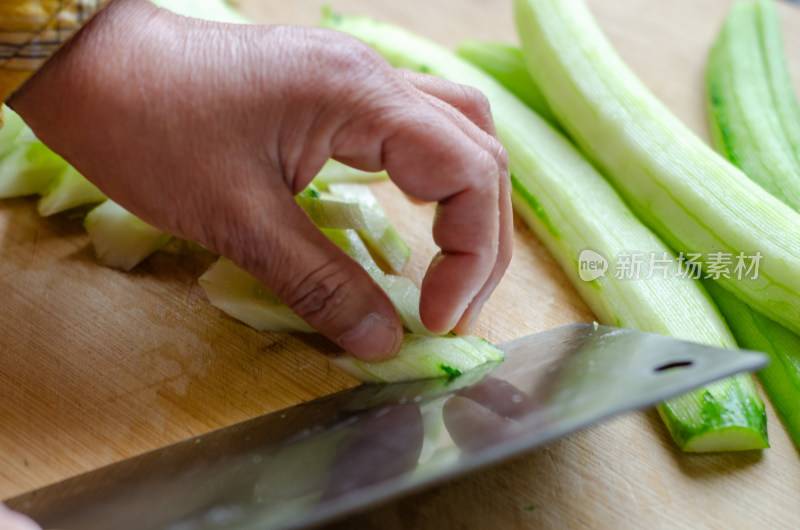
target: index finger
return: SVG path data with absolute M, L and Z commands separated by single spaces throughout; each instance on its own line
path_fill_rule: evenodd
M 500 183 L 500 169 L 493 154 L 477 143 L 438 109 L 420 100 L 418 113 L 397 116 L 392 126 L 395 132 L 383 142 L 382 157 L 387 172 L 403 191 L 422 200 L 438 202 L 433 229 L 433 239 L 441 251 L 433 259 L 423 279 L 420 313 L 424 323 L 433 332 L 442 333 L 454 328 L 489 279 L 497 261 L 501 227 L 499 207 Z
M 489 100 L 475 88 L 450 82 L 434 76 L 401 69 L 404 78 L 425 96 L 432 104 L 436 105 L 477 143 L 493 154 L 500 170 L 500 189 L 499 200 L 500 224 L 500 236 L 497 259 L 492 273 L 464 314 L 455 329 L 459 333 L 469 331 L 483 305 L 500 281 L 510 261 L 513 244 L 513 218 L 510 198 L 511 192 L 507 154 L 498 139 L 495 126 L 491 114 Z

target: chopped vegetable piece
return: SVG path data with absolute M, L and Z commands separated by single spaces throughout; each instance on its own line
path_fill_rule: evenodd
M 249 21 L 242 13 L 227 1 L 223 0 L 150 0 L 156 5 L 182 15 L 220 22 L 235 23 L 248 23 Z
M 385 171 L 377 172 L 367 172 L 355 169 L 339 162 L 332 159 L 326 162 L 322 169 L 313 180 L 312 184 L 325 191 L 331 183 L 365 183 L 387 179 L 388 175 Z
M 313 331 L 304 321 L 298 317 L 260 282 L 228 260 L 222 258 L 201 277 L 200 281 L 212 304 L 234 317 L 260 330 L 287 331 Z M 387 294 L 397 310 L 403 324 L 410 332 L 422 335 L 431 335 L 422 323 L 419 313 L 420 290 L 410 279 L 385 273 L 380 269 L 355 231 L 347 230 L 322 229 L 326 235 L 364 268 Z M 286 316 L 287 312 L 292 314 L 291 319 Z M 274 322 L 271 320 L 275 312 Z
M 0 198 L 10 198 L 43 193 L 53 180 L 68 167 L 66 162 L 40 142 L 18 144 L 0 160 Z
M 0 159 L 7 154 L 18 147 L 18 139 L 24 130 L 28 129 L 21 117 L 8 107 L 2 106 L 3 119 L 3 123 L 0 129 Z
M 338 196 L 332 193 L 315 191 L 311 193 L 297 195 L 296 200 L 313 222 L 320 228 L 346 229 L 363 230 L 369 227 L 368 215 L 357 201 Z
M 478 347 L 460 337 L 424 336 L 406 334 L 399 354 L 392 358 L 375 362 L 365 362 L 348 355 L 339 356 L 332 362 L 360 381 L 375 383 L 395 382 L 431 378 L 452 378 L 485 364 L 502 361 L 504 357 L 503 351 L 487 342 L 483 343 L 483 347 Z
M 221 258 L 199 278 L 199 282 L 212 304 L 229 315 L 258 330 L 313 332 L 313 328 L 297 315 L 261 282 L 229 260 Z
M 382 287 L 387 294 L 397 310 L 403 324 L 406 329 L 415 334 L 434 336 L 422 323 L 419 311 L 420 295 L 420 289 L 408 278 L 390 274 L 386 274 L 381 277 L 376 279 L 377 283 Z
M 107 200 L 90 211 L 84 220 L 84 226 L 94 247 L 98 259 L 107 266 L 124 270 L 130 270 L 154 252 L 166 245 L 172 237 L 168 234 L 147 224 L 111 200 Z
M 102 202 L 107 198 L 97 187 L 85 178 L 77 170 L 69 166 L 57 176 L 44 191 L 38 202 L 37 207 L 39 214 L 43 216 L 48 216 L 83 205 Z
M 345 200 L 356 202 L 361 206 L 366 223 L 364 228 L 353 227 L 372 250 L 386 262 L 392 272 L 400 273 L 408 261 L 410 254 L 410 249 L 386 215 L 369 187 L 363 184 L 343 183 L 331 183 L 328 188 L 332 194 Z

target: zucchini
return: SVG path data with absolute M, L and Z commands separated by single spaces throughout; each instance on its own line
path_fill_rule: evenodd
M 487 369 L 487 363 L 497 363 L 505 357 L 501 349 L 482 339 L 475 337 L 433 336 L 426 330 L 419 317 L 419 289 L 409 279 L 381 272 L 364 244 L 353 230 L 322 230 L 327 236 L 364 267 L 387 293 L 394 304 L 408 332 L 404 336 L 403 344 L 397 356 L 377 362 L 364 362 L 348 354 L 339 355 L 333 362 L 355 378 L 368 383 L 400 382 L 428 378 L 456 378 L 481 366 Z M 200 278 L 200 283 L 212 304 L 231 316 L 259 330 L 306 332 L 313 332 L 312 328 L 296 315 L 265 286 L 258 280 L 228 260 L 221 258 Z
M 534 80 L 538 83 L 554 112 L 575 142 L 606 175 L 633 210 L 666 243 L 684 255 L 697 254 L 707 276 L 715 272 L 720 255 L 742 257 L 751 273 L 740 279 L 726 266 L 728 277 L 717 275 L 717 282 L 751 306 L 796 332 L 800 329 L 800 216 L 753 182 L 740 171 L 699 139 L 660 103 L 623 63 L 601 32 L 584 3 L 579 0 L 515 0 L 515 14 L 524 57 Z
M 161 249 L 168 243 L 172 236 L 144 222 L 113 201 L 107 200 L 88 213 L 84 220 L 84 226 L 94 247 L 97 257 L 104 265 L 128 271 L 157 250 Z
M 441 76 L 452 81 L 476 87 L 488 97 L 499 137 L 509 154 L 515 209 L 550 251 L 601 323 L 663 334 L 712 345 L 733 348 L 735 342 L 720 315 L 700 284 L 679 274 L 679 264 L 669 247 L 642 224 L 610 185 L 576 149 L 572 144 L 486 73 L 436 45 L 396 27 L 364 18 L 336 15 L 326 11 L 322 25 L 352 34 L 370 44 L 393 64 Z M 677 445 L 688 451 L 730 449 L 759 449 L 767 446 L 764 407 L 749 375 L 739 375 L 675 398 L 658 407 Z M 666 273 L 646 281 L 619 279 L 608 269 L 593 278 L 594 272 L 581 268 L 582 255 L 609 266 L 609 261 L 624 252 L 640 248 L 667 259 Z
M 332 194 L 344 200 L 356 202 L 360 206 L 366 219 L 366 226 L 360 228 L 353 226 L 367 245 L 384 261 L 392 272 L 398 273 L 402 271 L 410 257 L 410 249 L 394 226 L 389 220 L 371 190 L 366 185 L 355 183 L 329 183 L 329 189 Z
M 555 128 L 560 129 L 559 125 L 538 85 L 533 82 L 527 70 L 521 50 L 517 47 L 505 43 L 468 40 L 461 42 L 456 51 L 457 55 L 477 66 L 493 77 Z
M 392 274 L 387 274 L 381 269 L 356 231 L 352 230 L 342 230 L 322 229 L 323 233 L 365 269 L 376 283 L 384 290 L 394 305 L 405 328 L 413 333 L 423 335 L 431 335 L 422 322 L 419 312 L 420 290 L 410 279 Z
M 771 363 L 757 374 L 770 400 L 795 444 L 800 446 L 800 337 L 774 321 L 755 311 L 714 282 L 707 282 L 707 288 L 727 321 L 740 347 L 768 353 Z
M 29 130 L 20 116 L 15 112 L 3 104 L 1 113 L 2 117 L 2 126 L 0 129 L 0 158 L 4 157 L 8 153 L 17 148 L 20 136 L 25 129 Z
M 225 0 L 151 0 L 153 4 L 181 15 L 209 20 L 218 22 L 237 23 L 249 23 L 249 20 L 237 9 L 229 2 Z
M 220 309 L 227 314 L 258 330 L 305 332 L 313 332 L 313 328 L 297 315 L 257 279 L 228 260 L 221 257 L 199 278 L 199 282 L 212 305 Z
M 37 204 L 38 213 L 42 216 L 48 216 L 83 205 L 102 202 L 107 198 L 98 188 L 71 166 L 67 166 L 49 185 L 43 192 Z
M 772 2 L 760 1 L 735 4 L 730 10 L 710 52 L 706 70 L 707 104 L 715 147 L 761 186 L 795 210 L 800 211 L 800 113 L 793 93 L 782 48 L 777 11 Z M 796 445 L 800 445 L 800 337 L 779 324 L 752 309 L 724 290 L 710 282 L 708 288 L 728 322 L 738 343 L 744 347 L 769 353 L 771 364 L 757 374 L 764 388 Z
M 504 359 L 504 352 L 487 341 L 477 342 L 454 336 L 424 336 L 405 333 L 400 351 L 396 357 L 375 362 L 365 362 L 348 355 L 341 355 L 332 362 L 352 376 L 364 382 L 373 383 L 400 382 L 421 379 L 444 378 L 452 380 L 467 372 L 490 363 L 498 363 Z
M 312 181 L 313 185 L 322 190 L 327 190 L 330 183 L 365 183 L 388 179 L 388 175 L 385 171 L 375 172 L 369 172 L 358 170 L 330 158 L 324 165 L 320 171 Z
M 54 153 L 42 143 L 37 141 L 17 145 L 0 159 L 0 198 L 8 198 L 39 194 L 43 193 L 55 178 L 68 167 L 66 161 Z
M 296 196 L 296 200 L 315 225 L 321 228 L 346 229 L 362 230 L 368 227 L 367 216 L 357 201 L 341 197 L 329 192 L 323 192 L 310 185 Z
M 313 330 L 262 284 L 256 279 L 225 258 L 220 258 L 199 280 L 212 304 L 232 316 L 259 330 L 308 332 Z M 387 294 L 394 305 L 405 328 L 411 332 L 420 335 L 431 335 L 422 323 L 419 313 L 420 290 L 409 278 L 384 273 L 377 264 L 362 241 L 354 230 L 322 229 L 323 233 L 327 236 L 365 269 L 373 279 Z
M 793 145 L 791 130 L 800 131 L 800 114 L 793 94 L 781 48 L 777 14 L 771 2 L 742 2 L 734 5 L 729 12 L 710 52 L 706 70 L 707 106 L 713 143 L 716 149 L 745 172 L 747 176 L 791 208 L 800 203 L 800 133 L 795 133 L 797 145 Z M 777 40 L 777 47 L 766 44 Z M 768 56 L 774 56 L 778 59 L 768 60 Z M 784 98 L 795 104 L 790 105 Z

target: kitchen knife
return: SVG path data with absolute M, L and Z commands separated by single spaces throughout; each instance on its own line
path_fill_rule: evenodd
M 28 514 L 46 528 L 93 530 L 158 529 L 179 530 L 300 528 L 337 518 L 377 502 L 428 486 L 526 451 L 618 413 L 641 408 L 728 375 L 765 367 L 768 357 L 756 352 L 724 350 L 631 330 L 579 323 L 549 330 L 502 344 L 507 360 L 454 378 L 388 385 L 365 385 L 230 426 L 92 471 L 6 501 L 11 508 Z

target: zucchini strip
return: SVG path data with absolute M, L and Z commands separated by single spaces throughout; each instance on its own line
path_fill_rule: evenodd
M 457 55 L 477 66 L 493 77 L 549 123 L 557 129 L 561 128 L 557 121 L 537 84 L 533 83 L 524 61 L 521 50 L 513 45 L 496 42 L 484 42 L 472 40 L 467 40 L 460 43 L 456 51 Z
M 781 41 L 777 11 L 772 2 L 761 0 L 756 2 L 737 4 L 731 8 L 710 52 L 706 73 L 708 111 L 715 147 L 754 180 L 797 212 L 800 208 L 800 115 L 789 77 Z M 800 448 L 800 336 L 754 310 L 723 289 L 709 281 L 707 287 L 728 322 L 740 346 L 767 352 L 771 360 L 770 365 L 758 373 L 763 386 L 794 442 Z
M 800 129 L 800 115 L 795 104 L 792 110 L 785 103 L 778 110 L 776 94 L 789 94 L 794 101 L 791 85 L 783 84 L 774 74 L 779 71 L 786 72 L 785 60 L 782 70 L 779 66 L 782 56 L 781 49 L 770 45 L 771 54 L 779 57 L 768 62 L 766 43 L 777 39 L 780 46 L 780 34 L 761 32 L 761 21 L 772 20 L 770 32 L 778 31 L 777 16 L 772 3 L 736 3 L 730 10 L 710 52 L 706 72 L 706 81 L 709 122 L 714 147 L 753 180 L 771 194 L 791 207 L 800 203 L 800 165 L 786 129 Z M 797 121 L 792 127 L 783 120 L 792 118 Z
M 109 199 L 92 209 L 84 219 L 84 226 L 94 247 L 97 258 L 106 266 L 129 271 L 138 264 L 153 253 L 162 248 L 169 242 L 172 236 L 146 223 L 116 203 Z
M 46 217 L 69 209 L 88 204 L 99 203 L 108 198 L 92 183 L 71 166 L 67 166 L 49 185 L 43 192 L 37 204 L 37 208 L 39 215 Z
M 515 209 L 549 250 L 601 323 L 648 331 L 723 347 L 735 348 L 735 342 L 721 317 L 698 282 L 680 275 L 679 265 L 670 248 L 641 223 L 611 186 L 575 148 L 572 144 L 486 73 L 439 46 L 396 27 L 361 17 L 336 15 L 326 12 L 321 25 L 349 33 L 370 44 L 393 64 L 436 75 L 478 88 L 488 97 L 499 136 L 509 155 Z M 740 450 L 767 447 L 764 407 L 749 375 L 739 375 L 675 398 L 659 406 L 659 411 L 678 446 L 687 451 Z M 665 260 L 665 268 L 646 281 L 616 277 L 608 262 L 626 251 L 642 249 Z M 605 264 L 606 270 L 582 268 L 582 262 Z M 645 266 L 640 272 L 646 276 L 656 268 Z
M 583 1 L 577 0 L 516 0 L 516 19 L 524 56 L 532 76 L 541 88 L 555 114 L 577 144 L 616 187 L 635 213 L 670 246 L 685 255 L 698 254 L 706 277 L 718 270 L 724 255 L 737 262 L 723 274 L 712 276 L 725 288 L 756 309 L 794 331 L 800 331 L 800 216 L 753 182 L 698 138 L 652 95 L 621 60 L 601 32 Z M 737 275 L 739 260 L 744 264 Z

